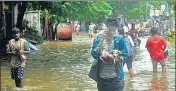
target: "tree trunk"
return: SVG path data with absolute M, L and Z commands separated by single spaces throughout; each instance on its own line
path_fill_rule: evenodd
M 44 33 L 45 39 L 49 40 L 48 31 L 48 10 L 45 9 L 45 16 L 44 20 L 45 18 L 44 23 L 45 21 L 44 26 Z
M 1 16 L 2 20 L 1 19 L 2 23 L 1 32 L 1 37 L 6 38 L 6 20 L 5 13 L 6 12 L 2 11 L 2 18 Z
M 18 5 L 18 13 L 19 11 L 18 15 L 17 22 L 16 28 L 17 26 L 22 32 L 21 28 L 22 30 L 22 25 L 24 14 L 26 10 L 27 2 L 25 1 L 21 3 Z

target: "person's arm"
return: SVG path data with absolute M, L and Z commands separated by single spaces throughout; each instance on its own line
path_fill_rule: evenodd
M 145 48 L 147 48 L 147 50 L 150 54 L 150 40 L 148 39 L 146 43 Z
M 167 55 L 168 50 L 168 46 L 166 41 L 163 37 L 163 42 L 162 40 L 164 48 L 163 51 L 164 49 L 164 53 L 166 53 L 165 56 L 166 58 L 168 54 Z
M 138 37 L 138 33 L 140 32 L 136 29 L 135 28 L 135 32 L 137 39 Z
M 135 46 L 133 41 L 130 35 L 128 35 L 128 38 L 132 47 L 134 47 Z
M 147 50 L 150 54 L 150 48 L 147 48 Z
M 115 61 L 117 62 L 122 61 L 127 61 L 128 57 L 128 52 L 126 44 L 124 38 L 121 38 L 117 44 L 115 45 L 117 49 L 117 50 L 121 51 L 121 53 L 120 57 L 115 57 Z
M 128 52 L 126 44 L 124 38 L 121 38 L 120 43 L 121 49 L 120 49 L 122 53 L 121 60 L 123 61 L 127 61 L 128 57 Z
M 11 45 L 11 41 L 8 42 L 10 43 L 6 45 L 7 47 L 6 53 L 9 55 L 15 55 L 15 52 L 12 52 L 12 49 L 10 45 Z
M 164 51 L 166 49 L 167 45 L 167 44 L 166 40 L 162 37 L 162 43 L 164 47 Z
M 25 41 L 24 44 L 24 51 L 20 51 L 21 54 L 29 54 L 30 53 L 29 48 L 27 41 Z
M 6 52 L 8 52 L 6 53 L 11 52 L 10 47 L 10 42 L 5 46 L 7 47 Z
M 103 45 L 105 39 L 102 39 L 99 44 L 98 46 L 100 49 Z
M 20 51 L 21 54 L 29 54 L 31 52 L 29 51 Z
M 101 54 L 101 48 L 97 46 L 102 46 L 100 45 L 101 37 L 100 39 L 101 35 L 98 35 L 98 36 L 94 38 L 93 42 L 92 51 L 91 49 L 91 54 L 94 59 L 99 59 L 99 57 Z

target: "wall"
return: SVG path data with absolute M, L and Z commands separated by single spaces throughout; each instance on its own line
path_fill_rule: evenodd
M 40 21 L 40 11 L 27 11 L 24 16 L 24 20 L 27 19 L 25 20 L 29 22 L 28 25 L 30 27 L 35 27 L 38 31 L 40 36 L 41 35 L 42 35 L 41 27 L 39 26 L 41 26 Z

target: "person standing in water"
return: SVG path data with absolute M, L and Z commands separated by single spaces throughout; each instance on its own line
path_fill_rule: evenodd
M 89 26 L 89 38 L 92 38 L 93 37 L 93 33 L 95 28 L 95 25 L 91 22 Z
M 119 28 L 118 30 L 118 34 L 123 36 L 125 40 L 126 46 L 127 44 L 128 54 L 128 58 L 126 62 L 125 61 L 123 65 L 126 63 L 130 76 L 131 77 L 133 77 L 134 73 L 133 72 L 132 64 L 133 58 L 134 52 L 133 54 L 134 50 L 133 52 L 134 47 L 134 43 L 131 37 L 128 33 L 127 31 L 126 34 L 124 28 Z
M 98 36 L 94 38 L 93 43 L 92 52 L 91 50 L 91 55 L 92 55 L 94 59 L 98 60 L 98 78 L 97 85 L 98 91 L 123 91 L 124 85 L 124 77 L 123 66 L 123 62 L 127 60 L 128 55 L 128 51 L 126 46 L 124 38 L 120 35 L 115 34 L 115 32 L 118 26 L 118 21 L 115 19 L 111 18 L 107 20 L 108 29 L 103 32 L 103 33 L 98 35 Z M 113 56 L 115 55 L 110 53 L 115 51 L 117 51 L 119 55 Z
M 146 46 L 145 46 L 150 54 L 151 59 L 152 61 L 153 69 L 153 73 L 156 73 L 157 71 L 157 67 L 158 61 L 162 67 L 162 72 L 164 73 L 166 72 L 166 68 L 165 59 L 166 57 L 164 52 L 167 47 L 167 45 L 166 40 L 162 37 L 158 35 L 158 28 L 154 27 L 152 27 L 150 31 L 152 35 L 150 38 L 149 37 L 146 43 Z
M 21 33 L 19 29 L 18 28 L 14 28 L 13 31 L 15 32 L 14 37 L 15 38 L 10 40 L 8 45 L 7 46 L 7 54 L 11 55 L 10 56 L 11 64 L 11 77 L 14 81 L 15 80 L 16 87 L 23 88 L 22 77 L 23 79 L 25 64 L 26 66 L 26 58 L 24 54 L 26 54 L 30 53 L 29 50 L 29 48 L 26 40 L 21 38 L 20 35 L 21 37 Z

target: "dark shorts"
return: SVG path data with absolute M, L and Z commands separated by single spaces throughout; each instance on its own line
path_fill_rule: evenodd
M 24 67 L 12 67 L 11 70 L 11 78 L 15 80 L 16 79 L 22 79 L 24 74 Z
M 132 66 L 133 56 L 128 56 L 128 59 L 126 63 L 128 69 L 132 68 Z
M 97 85 L 98 89 L 98 91 L 123 91 L 124 85 L 124 80 L 117 80 L 117 78 L 113 78 L 107 79 L 99 78 Z

